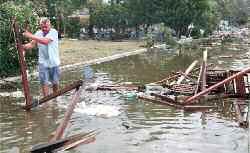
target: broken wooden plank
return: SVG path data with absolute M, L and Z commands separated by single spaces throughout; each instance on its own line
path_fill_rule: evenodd
M 187 105 L 186 107 L 185 105 L 183 109 L 186 111 L 204 111 L 210 109 L 214 109 L 218 107 L 214 106 L 209 106 L 203 105 L 205 106 L 201 105 Z
M 58 151 L 64 149 L 64 147 L 65 147 L 74 143 L 80 140 L 88 138 L 92 134 L 98 135 L 97 130 L 94 130 L 87 133 L 81 133 L 67 137 L 63 139 L 47 143 L 40 144 L 32 146 L 31 150 L 29 151 L 32 153 L 45 153 Z
M 199 90 L 201 83 L 203 71 L 204 67 L 203 69 L 204 65 L 202 63 L 201 66 L 198 79 L 196 85 L 194 94 L 198 94 L 197 93 Z
M 203 53 L 203 63 L 202 61 L 203 69 L 202 74 L 201 89 L 202 91 L 206 89 L 206 84 L 207 86 L 206 79 L 207 65 L 207 48 Z
M 47 96 L 40 99 L 40 100 L 35 101 L 34 100 L 32 104 L 24 106 L 23 108 L 27 110 L 28 110 L 44 103 L 61 95 L 62 95 L 67 92 L 80 87 L 83 83 L 83 81 L 81 80 L 77 81 L 76 81 L 71 84 L 67 86 L 62 89 L 58 90 L 58 91 Z
M 30 151 L 32 153 L 52 153 L 53 150 L 54 152 L 54 150 L 59 148 L 63 146 L 68 140 L 58 140 L 60 141 L 56 141 L 49 143 L 39 144 L 32 147 Z
M 246 94 L 246 89 L 244 80 L 244 76 L 238 76 L 240 77 L 236 77 L 235 81 L 236 85 L 236 93 L 242 96 L 243 98 Z
M 121 90 L 138 90 L 138 86 L 99 86 L 99 88 L 98 86 L 96 90 L 108 90 L 112 91 Z
M 18 54 L 21 73 L 21 77 L 22 81 L 23 90 L 25 98 L 26 106 L 31 105 L 32 103 L 32 98 L 30 94 L 30 90 L 27 75 L 27 66 L 25 60 L 24 53 L 25 51 L 22 44 L 21 37 L 21 33 L 18 25 L 15 18 L 14 20 L 13 18 L 13 25 L 14 37 L 16 45 L 17 51 L 18 49 Z
M 247 68 L 231 76 L 220 82 L 216 84 L 211 86 L 205 90 L 204 90 L 193 96 L 188 98 L 185 102 L 185 104 L 189 104 L 193 103 L 193 101 L 208 93 L 212 90 L 219 87 L 232 80 L 239 76 L 241 76 L 245 74 L 250 72 L 250 68 Z
M 76 147 L 81 144 L 85 144 L 95 141 L 95 136 L 101 132 L 93 132 L 95 133 L 91 132 L 93 133 L 89 133 L 85 136 L 84 137 L 77 140 L 74 140 L 74 142 L 71 142 L 65 145 L 65 147 L 64 145 L 62 149 L 60 149 L 60 151 L 64 151 L 72 149 Z
M 60 124 L 56 130 L 54 137 L 50 140 L 51 142 L 61 139 L 63 135 L 64 131 L 67 126 L 72 114 L 73 114 L 73 113 L 75 106 L 79 100 L 80 99 L 80 95 L 83 88 L 79 87 L 80 88 L 77 88 L 74 95 L 73 96 L 72 101 L 68 107 L 68 108 L 64 116 L 64 118 L 62 122 Z
M 179 104 L 171 103 L 173 102 L 169 101 L 171 102 L 159 99 L 156 99 L 155 97 L 143 95 L 139 95 L 138 98 L 144 100 L 160 104 L 171 106 L 176 108 L 183 109 L 183 106 Z
M 186 70 L 184 74 L 185 75 L 183 75 L 178 79 L 177 84 L 180 84 L 185 78 L 192 70 L 198 62 L 196 59 Z
M 151 83 L 154 84 L 160 84 L 166 81 L 173 79 L 175 79 L 182 75 L 183 74 L 177 73 L 179 74 L 175 74 L 167 77 L 159 81 Z
M 207 109 L 215 108 L 215 106 L 208 106 L 192 105 L 184 105 L 179 103 L 175 101 L 173 101 L 173 99 L 166 98 L 168 99 L 165 98 L 167 97 L 161 97 L 161 99 L 150 96 L 143 95 L 139 95 L 141 96 L 138 96 L 138 98 L 144 100 L 159 104 L 170 106 L 178 109 L 184 109 L 186 111 L 200 111 L 209 110 Z M 160 97 L 159 95 L 156 96 Z

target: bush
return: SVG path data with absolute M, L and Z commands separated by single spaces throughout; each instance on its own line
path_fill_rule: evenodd
M 10 76 L 17 75 L 20 70 L 20 66 L 18 60 L 18 55 L 17 50 L 15 46 L 15 42 L 12 27 L 12 21 L 13 17 L 15 17 L 18 23 L 20 28 L 23 29 L 26 22 L 27 23 L 28 21 L 30 30 L 32 31 L 37 28 L 36 27 L 37 19 L 38 16 L 34 13 L 29 5 L 29 3 L 23 4 L 17 4 L 13 2 L 8 2 L 0 5 L 0 34 L 1 32 L 0 39 L 0 77 L 5 77 Z M 26 61 L 28 65 L 33 65 L 37 62 L 35 62 L 37 56 L 37 52 L 31 52 L 26 55 Z

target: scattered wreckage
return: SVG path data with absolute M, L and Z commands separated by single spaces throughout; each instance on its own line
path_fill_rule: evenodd
M 218 70 L 208 68 L 212 65 L 207 65 L 207 51 L 204 51 L 203 55 L 203 59 L 200 67 L 196 67 L 198 61 L 196 60 L 187 68 L 185 72 L 178 72 L 174 73 L 162 80 L 144 85 L 145 86 L 127 85 L 121 85 L 117 84 L 113 85 L 101 85 L 96 87 L 95 90 L 115 90 L 119 91 L 122 90 L 133 91 L 137 92 L 137 98 L 147 101 L 170 106 L 174 107 L 178 109 L 183 109 L 189 111 L 201 111 L 217 107 L 215 106 L 206 105 L 206 101 L 213 99 L 226 98 L 232 98 L 245 99 L 249 97 L 250 93 L 250 85 L 249 80 L 250 72 L 250 68 L 247 68 L 240 71 L 234 70 Z M 248 119 L 248 108 L 247 101 L 241 101 L 237 100 L 233 104 L 236 117 L 241 127 L 248 127 L 249 122 Z
M 250 73 L 250 68 L 247 68 L 240 71 L 230 70 L 217 70 L 209 69 L 209 65 L 207 63 L 207 51 L 204 51 L 201 66 L 197 68 L 196 66 L 199 62 L 195 60 L 186 70 L 185 72 L 177 72 L 162 80 L 141 86 L 131 84 L 125 85 L 114 84 L 91 86 L 86 87 L 82 80 L 77 81 L 52 94 L 38 100 L 33 98 L 30 94 L 29 87 L 29 83 L 27 78 L 26 65 L 22 52 L 23 52 L 20 37 L 20 31 L 15 21 L 14 22 L 13 27 L 15 35 L 16 44 L 19 55 L 19 60 L 21 67 L 21 75 L 26 103 L 23 108 L 28 111 L 65 93 L 72 90 L 75 90 L 71 102 L 68 106 L 67 110 L 62 121 L 56 130 L 48 143 L 41 144 L 33 146 L 31 150 L 32 153 L 41 152 L 54 152 L 60 150 L 67 150 L 75 147 L 81 144 L 88 143 L 95 141 L 95 136 L 99 133 L 98 130 L 94 130 L 87 133 L 80 133 L 69 137 L 63 138 L 64 132 L 70 119 L 76 105 L 79 100 L 81 94 L 86 90 L 113 90 L 120 91 L 124 90 L 129 91 L 135 91 L 137 98 L 142 99 L 145 101 L 149 101 L 174 107 L 178 109 L 183 109 L 189 111 L 205 110 L 216 107 L 214 106 L 206 105 L 203 103 L 205 99 L 218 98 L 218 94 L 220 98 L 245 98 L 249 97 L 250 89 L 249 77 Z M 248 127 L 249 123 L 248 118 L 247 103 L 246 101 L 234 102 L 234 110 L 240 126 L 244 127 Z

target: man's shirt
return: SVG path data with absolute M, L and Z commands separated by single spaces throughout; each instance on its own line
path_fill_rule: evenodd
M 58 43 L 58 33 L 55 29 L 51 28 L 49 32 L 45 35 L 44 34 L 41 29 L 34 34 L 39 37 L 44 37 L 49 39 L 52 40 L 48 45 L 40 44 L 42 43 L 37 43 L 37 44 L 39 51 L 39 57 L 38 62 L 46 67 L 52 67 L 59 66 L 60 64 L 59 52 Z

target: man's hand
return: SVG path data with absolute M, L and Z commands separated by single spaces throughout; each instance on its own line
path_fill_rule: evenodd
M 25 31 L 23 34 L 24 37 L 32 39 L 33 35 L 31 32 Z
M 30 49 L 31 47 L 31 45 L 29 44 L 24 44 L 22 47 L 26 50 Z
M 36 41 L 32 40 L 32 41 L 28 43 L 23 45 L 22 47 L 26 50 L 28 50 L 34 48 L 36 45 Z

